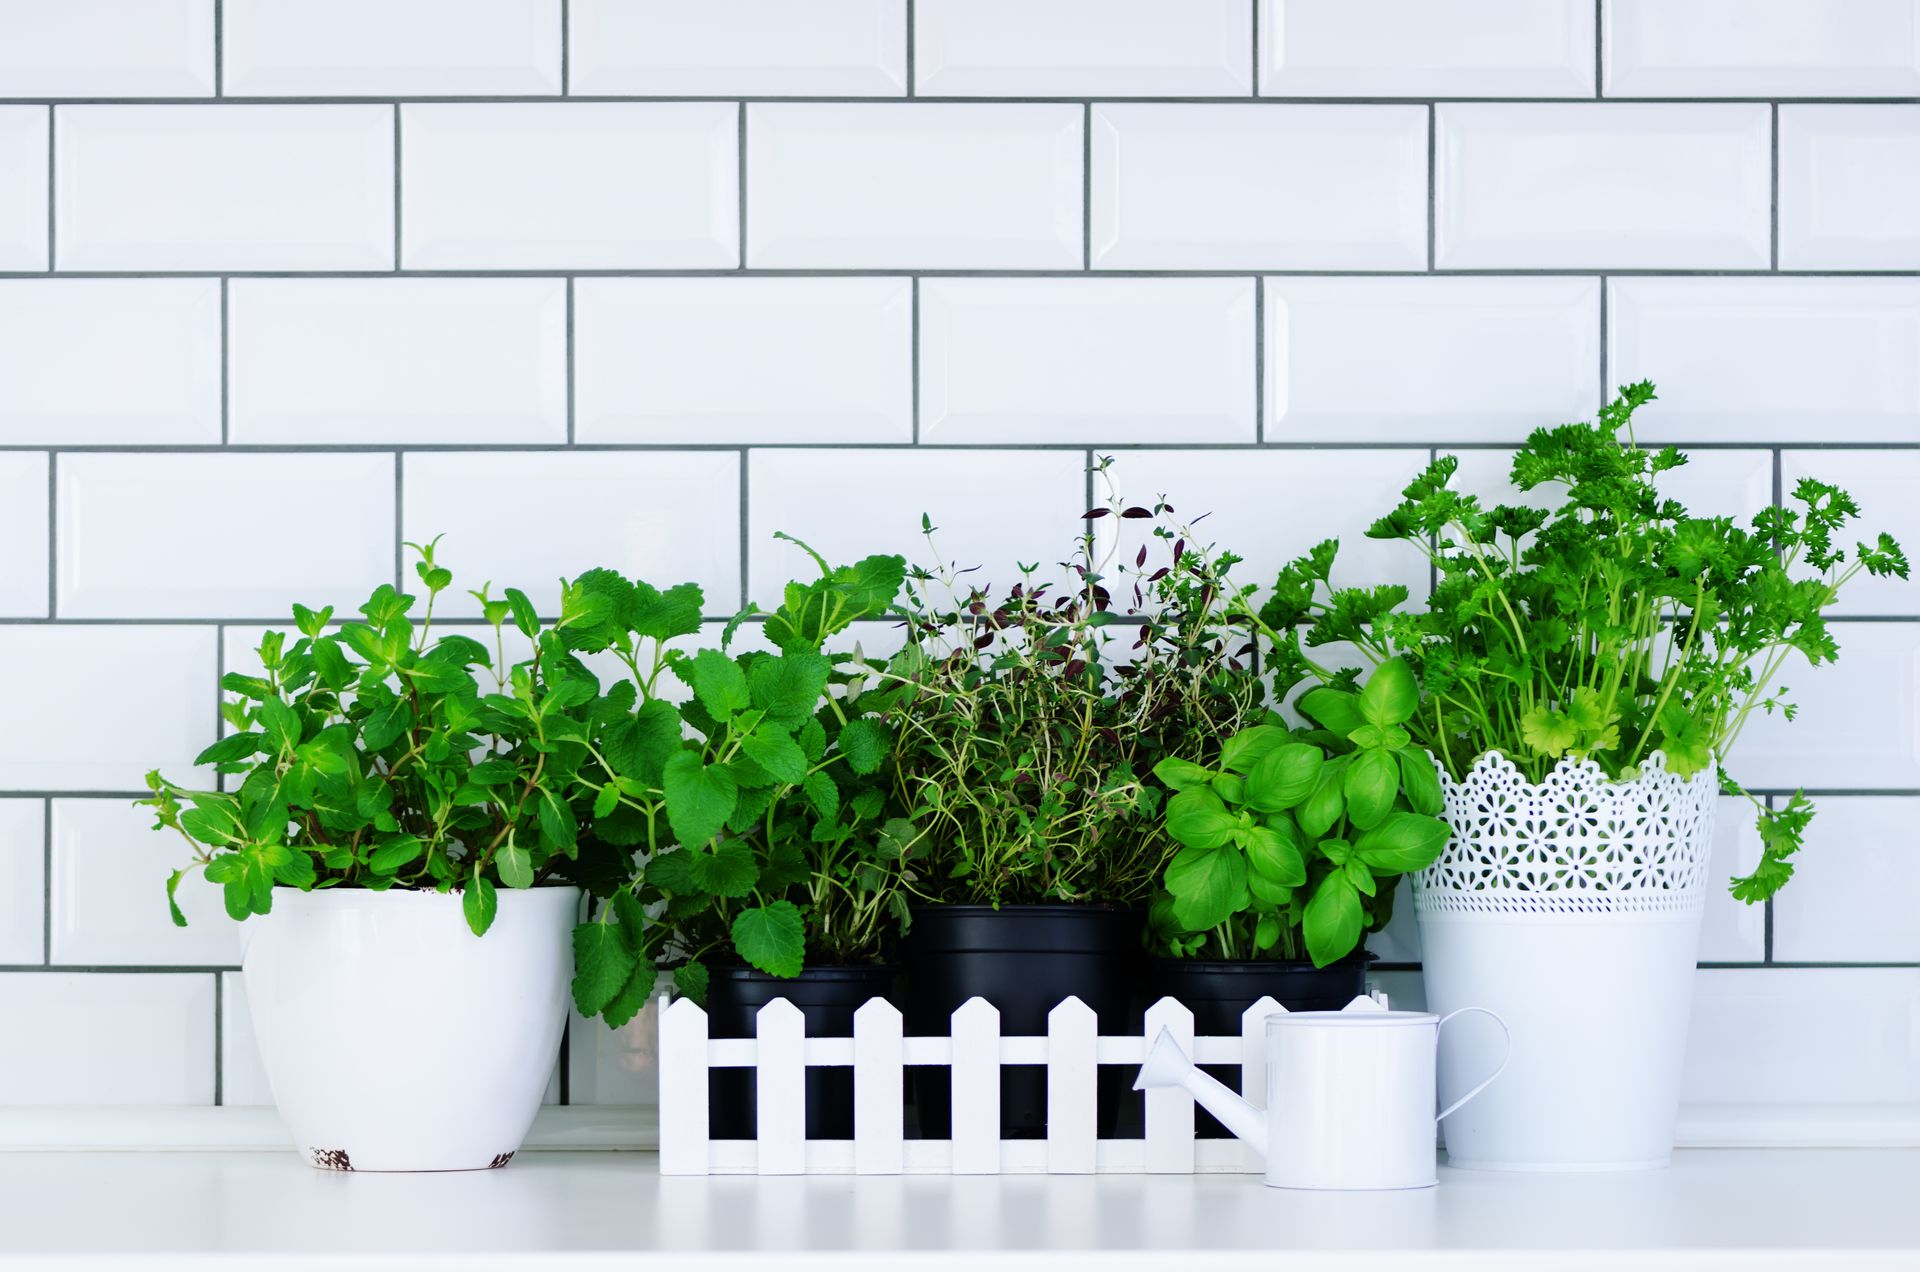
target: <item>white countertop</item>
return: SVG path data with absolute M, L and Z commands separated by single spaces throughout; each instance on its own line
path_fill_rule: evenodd
M 1236 1269 L 1528 1268 L 1920 1268 L 1920 1150 L 1685 1150 L 1669 1171 L 1613 1175 L 1515 1175 L 1443 1169 L 1437 1189 L 1392 1193 L 1305 1193 L 1266 1189 L 1255 1176 L 660 1178 L 653 1153 L 526 1152 L 504 1171 L 423 1176 L 316 1172 L 292 1152 L 0 1152 L 0 1268 L 465 1268 L 885 1269 L 981 1267 L 989 1250 L 995 1272 L 1147 1269 L 1196 1272 L 1195 1254 L 1239 1252 L 1208 1265 Z

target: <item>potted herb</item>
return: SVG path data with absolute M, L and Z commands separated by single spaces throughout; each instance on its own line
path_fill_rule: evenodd
M 627 851 L 579 835 L 574 805 L 598 764 L 587 744 L 588 723 L 606 704 L 598 682 L 573 653 L 611 620 L 589 580 L 565 586 L 560 620 L 543 627 L 523 593 L 476 593 L 493 628 L 492 646 L 462 634 L 434 632 L 433 602 L 453 581 L 430 544 L 417 549 L 426 602 L 382 584 L 352 621 L 331 628 L 332 611 L 294 607 L 297 638 L 270 631 L 258 647 L 262 674 L 227 674 L 222 715 L 233 731 L 199 756 L 227 779 L 226 790 L 187 790 L 153 772 L 146 805 L 192 846 L 193 864 L 171 876 L 168 901 L 191 868 L 222 888 L 227 910 L 243 927 L 243 968 L 256 1032 L 280 1113 L 314 1166 L 362 1170 L 441 1170 L 504 1166 L 518 1148 L 550 1079 L 565 1018 L 568 944 L 581 892 L 569 881 L 625 873 Z M 508 665 L 502 629 L 509 617 L 535 650 L 530 660 Z
M 853 1014 L 868 999 L 890 996 L 896 971 L 884 961 L 907 908 L 903 888 L 914 850 L 910 825 L 887 819 L 880 772 L 892 745 L 884 713 L 893 693 L 861 653 L 829 653 L 826 643 L 858 620 L 885 615 L 903 583 L 903 558 L 878 556 L 835 569 L 816 556 L 821 577 L 793 585 L 761 629 L 772 649 L 729 652 L 746 613 L 730 624 L 719 650 L 616 649 L 629 662 L 634 690 L 595 720 L 593 745 L 612 769 L 589 809 L 594 834 L 647 854 L 640 877 L 608 880 L 597 915 L 576 930 L 578 1009 L 623 1024 L 650 999 L 658 970 L 669 969 L 681 991 L 705 1005 L 712 1037 L 752 1037 L 758 1009 L 778 996 L 797 1005 L 813 1037 L 851 1036 Z M 812 1138 L 852 1137 L 851 1070 L 815 1067 L 808 1072 L 807 1123 Z M 755 1127 L 752 1074 L 734 1069 L 712 1074 L 711 1131 L 719 1138 L 751 1138 Z M 693 695 L 678 707 L 661 695 L 668 672 Z M 677 630 L 697 625 L 698 598 L 688 597 Z
M 1126 1027 L 1140 956 L 1140 911 L 1152 894 L 1169 844 L 1157 820 L 1163 795 L 1150 773 L 1160 759 L 1259 714 L 1260 690 L 1236 633 L 1209 625 L 1205 604 L 1141 615 L 1148 593 L 1145 549 L 1126 566 L 1116 536 L 1102 541 L 1088 531 L 1070 568 L 1074 583 L 1058 595 L 1027 569 L 1004 596 L 961 584 L 957 570 L 916 570 L 908 583 L 909 642 L 894 671 L 907 686 L 897 711 L 899 743 L 891 773 L 897 799 L 927 849 L 907 944 L 908 1032 L 945 1035 L 952 1012 L 975 995 L 995 1004 L 1007 1033 L 1045 1033 L 1047 1012 L 1070 994 L 1091 1006 L 1109 1033 Z M 1046 1123 L 1041 1075 L 1010 1069 L 1002 1072 L 1002 1132 L 1009 1137 L 1040 1135 Z M 936 1139 L 950 1133 L 950 1109 L 942 1074 L 915 1087 L 922 1132 Z M 1112 493 L 1086 520 L 1147 520 L 1156 513 L 1127 505 Z M 1125 1091 L 1116 1083 L 1101 1098 L 1102 1123 L 1113 1126 Z M 1140 582 L 1131 616 L 1112 594 L 1131 578 Z
M 1447 1123 L 1447 1144 L 1457 1164 L 1519 1169 L 1632 1168 L 1664 1164 L 1671 1147 L 1716 794 L 1746 794 L 1724 766 L 1755 712 L 1793 713 L 1779 678 L 1796 654 L 1817 666 L 1839 653 L 1822 615 L 1858 573 L 1906 578 L 1908 561 L 1888 535 L 1846 551 L 1838 538 L 1859 510 L 1843 491 L 1810 479 L 1743 528 L 1728 518 L 1697 518 L 1660 492 L 1659 477 L 1687 462 L 1677 450 L 1637 447 L 1631 419 L 1655 394 L 1647 382 L 1626 387 L 1593 423 L 1536 430 L 1511 465 L 1515 490 L 1551 494 L 1549 507 L 1487 506 L 1451 487 L 1457 461 L 1440 457 L 1368 534 L 1403 541 L 1432 559 L 1438 583 L 1424 611 L 1402 610 L 1403 589 L 1329 589 L 1330 544 L 1285 570 L 1263 619 L 1280 633 L 1281 679 L 1308 675 L 1341 687 L 1354 675 L 1318 665 L 1306 650 L 1347 641 L 1375 663 L 1403 657 L 1421 680 L 1421 703 L 1404 727 L 1439 759 L 1451 844 L 1415 881 L 1429 1005 L 1441 1013 L 1469 1003 L 1496 1009 L 1513 1025 L 1513 1060 L 1500 1085 Z M 1753 904 L 1785 884 L 1813 806 L 1798 793 L 1778 808 L 1757 807 L 1764 852 L 1754 872 L 1731 883 L 1734 896 Z M 1479 1063 L 1473 1037 L 1443 1043 L 1442 1070 Z
M 1180 850 L 1168 862 L 1149 920 L 1149 945 L 1155 955 L 1150 998 L 1172 996 L 1194 1011 L 1198 1032 L 1236 1036 L 1245 1010 L 1266 996 L 1290 1010 L 1339 1010 L 1365 990 L 1364 934 L 1386 926 L 1399 876 L 1431 865 L 1448 839 L 1440 787 L 1428 755 L 1412 745 L 1405 725 L 1419 702 L 1414 680 L 1404 661 L 1392 660 L 1381 666 L 1358 696 L 1325 687 L 1309 693 L 1301 706 L 1324 727 L 1292 733 L 1274 725 L 1256 725 L 1227 738 L 1212 766 L 1174 757 L 1161 761 L 1154 774 L 1174 792 L 1165 807 L 1165 826 Z M 1225 1131 L 1208 1117 L 1201 1134 L 1219 1138 Z M 1233 1086 L 1238 1070 L 1225 1069 L 1215 1075 Z

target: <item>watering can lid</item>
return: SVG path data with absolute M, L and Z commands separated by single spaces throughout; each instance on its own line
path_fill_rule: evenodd
M 1393 1027 L 1435 1025 L 1440 1017 L 1431 1013 L 1388 1009 L 1369 996 L 1359 995 L 1338 1011 L 1315 1011 L 1289 1012 L 1284 1008 L 1266 1017 L 1266 1026 L 1269 1031 L 1291 1025 Z

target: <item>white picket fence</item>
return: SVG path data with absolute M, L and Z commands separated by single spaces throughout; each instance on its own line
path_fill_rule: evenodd
M 1192 1011 L 1168 997 L 1146 1011 L 1143 1035 L 1100 1036 L 1094 1010 L 1070 996 L 1049 1012 L 1047 1035 L 1002 1037 L 998 1010 L 976 997 L 953 1013 L 949 1037 L 907 1037 L 900 1011 L 884 999 L 871 999 L 855 1013 L 853 1038 L 807 1038 L 800 1009 L 779 998 L 759 1010 L 753 1039 L 709 1039 L 706 1014 L 687 998 L 665 1005 L 660 1016 L 660 1163 L 664 1175 L 740 1174 L 1259 1173 L 1259 1157 L 1235 1139 L 1195 1139 L 1194 1100 L 1179 1089 L 1146 1091 L 1144 1139 L 1099 1139 L 1095 1128 L 1098 1066 L 1139 1064 L 1164 1026 L 1198 1064 L 1239 1065 L 1242 1089 L 1256 1106 L 1265 1103 L 1265 1018 L 1283 1009 L 1271 998 L 1261 998 L 1243 1013 L 1239 1035 L 1195 1037 Z M 853 1140 L 808 1140 L 805 1136 L 805 1073 L 808 1066 L 852 1066 L 854 1079 Z M 908 1140 L 903 1135 L 905 1065 L 949 1066 L 952 1071 L 952 1140 Z M 1045 1140 L 1000 1140 L 1000 1066 L 1041 1064 L 1046 1067 L 1047 1132 Z M 742 1066 L 756 1070 L 757 1139 L 716 1140 L 709 1137 L 709 1069 Z

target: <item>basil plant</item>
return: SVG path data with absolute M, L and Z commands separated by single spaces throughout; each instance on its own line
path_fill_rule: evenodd
M 1158 952 L 1176 957 L 1296 959 L 1304 955 L 1321 968 L 1353 952 L 1364 936 L 1389 922 L 1397 877 L 1432 864 L 1450 838 L 1436 772 L 1429 753 L 1414 746 L 1405 726 L 1419 703 L 1413 675 L 1404 662 L 1393 660 L 1381 666 L 1359 692 L 1323 686 L 1303 696 L 1299 706 L 1316 727 L 1291 731 L 1276 724 L 1256 724 L 1229 737 L 1212 766 L 1181 758 L 1164 759 L 1153 772 L 1174 793 L 1165 805 L 1164 829 L 1181 846 L 1168 863 L 1150 918 L 1150 939 Z

